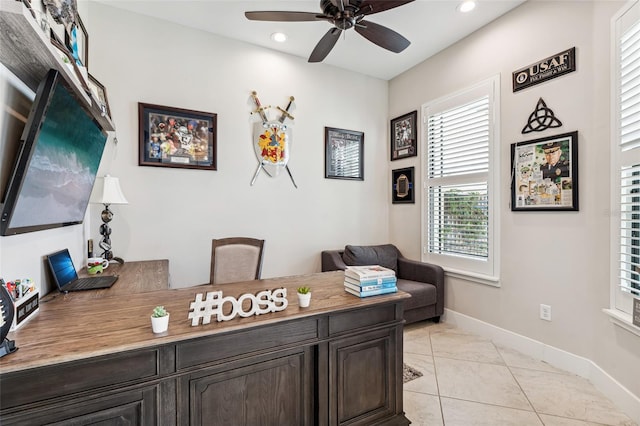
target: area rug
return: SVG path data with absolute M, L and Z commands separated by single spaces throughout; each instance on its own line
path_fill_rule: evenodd
M 403 383 L 406 383 L 414 379 L 421 377 L 423 374 L 419 371 L 410 366 L 406 365 L 408 364 L 403 363 Z

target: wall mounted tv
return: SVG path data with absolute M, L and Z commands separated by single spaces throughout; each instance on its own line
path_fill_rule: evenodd
M 107 139 L 107 133 L 92 114 L 90 107 L 72 88 L 70 84 L 62 74 L 52 69 L 40 84 L 22 135 L 22 142 L 13 171 L 5 192 L 0 215 L 0 235 L 4 236 L 55 228 L 82 223 Z

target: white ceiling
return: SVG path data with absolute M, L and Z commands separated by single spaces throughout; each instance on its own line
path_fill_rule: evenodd
M 524 2 L 526 0 L 477 0 L 477 7 L 471 12 L 464 14 L 456 10 L 462 0 L 417 0 L 411 3 L 390 10 L 367 16 L 367 20 L 389 27 L 411 41 L 411 45 L 399 54 L 390 52 L 373 44 L 362 37 L 352 29 L 345 31 L 323 63 L 386 80 L 393 78 L 468 35 Z M 303 22 L 268 22 L 250 21 L 244 17 L 244 11 L 297 11 L 321 13 L 320 0 L 271 1 L 267 0 L 241 1 L 219 0 L 97 0 L 101 3 L 161 19 L 301 57 L 306 60 L 317 43 L 333 25 L 325 21 Z M 285 43 L 273 42 L 269 36 L 275 32 L 283 32 L 289 37 Z

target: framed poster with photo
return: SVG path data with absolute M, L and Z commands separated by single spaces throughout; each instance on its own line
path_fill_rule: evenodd
M 364 132 L 347 130 L 329 127 L 325 127 L 325 178 L 353 180 L 364 180 Z
M 415 203 L 415 196 L 414 171 L 414 167 L 408 167 L 410 168 L 397 169 L 392 171 L 392 204 L 409 203 Z
M 391 161 L 403 158 L 411 157 L 417 155 L 417 111 L 414 111 L 402 116 L 392 119 L 390 127 L 391 131 Z
M 139 166 L 153 166 L 213 170 L 217 170 L 216 156 L 217 114 L 143 103 L 139 103 Z
M 65 44 L 75 59 L 80 61 L 80 65 L 88 68 L 88 47 L 89 37 L 86 29 L 79 15 L 76 13 L 76 24 L 71 27 L 71 34 L 65 32 Z
M 102 111 L 111 119 L 111 113 L 109 105 L 105 86 L 103 85 L 96 79 L 90 74 L 88 74 L 88 85 L 91 92 L 92 96 L 96 101 Z
M 511 211 L 578 211 L 578 133 L 576 131 L 548 137 L 511 144 Z

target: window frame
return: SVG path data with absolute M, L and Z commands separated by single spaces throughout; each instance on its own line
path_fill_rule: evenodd
M 439 264 L 443 267 L 447 276 L 453 277 L 500 288 L 499 272 L 500 268 L 499 256 L 500 252 L 500 171 L 501 167 L 500 156 L 500 75 L 495 75 L 478 83 L 439 98 L 424 103 L 421 108 L 423 130 L 421 134 L 422 144 L 421 169 L 423 173 L 423 182 L 421 210 L 421 229 L 422 261 Z M 487 192 L 489 199 L 488 239 L 489 245 L 488 257 L 486 261 L 443 254 L 429 253 L 428 244 L 429 187 L 428 164 L 428 125 L 429 115 L 467 104 L 484 96 L 489 96 L 489 168 L 486 174 Z
M 640 164 L 640 147 L 631 148 L 624 153 L 620 145 L 621 119 L 621 108 L 619 96 L 621 89 L 621 63 L 619 54 L 623 32 L 640 22 L 640 3 L 631 0 L 611 19 L 611 154 L 611 194 L 610 203 L 611 211 L 618 214 L 611 214 L 610 227 L 610 307 L 602 310 L 610 316 L 613 322 L 640 337 L 640 327 L 633 325 L 631 313 L 633 308 L 633 296 L 621 288 L 621 280 L 619 267 L 621 260 L 621 251 L 622 187 L 622 182 L 621 170 L 624 165 L 635 164 Z M 640 65 L 636 68 L 640 71 Z

